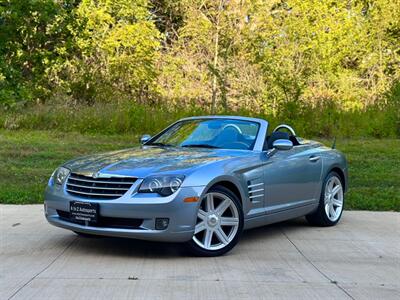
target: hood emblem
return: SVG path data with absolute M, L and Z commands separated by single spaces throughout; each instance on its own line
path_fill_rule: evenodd
M 100 175 L 100 173 L 98 172 L 94 173 L 93 173 L 92 177 L 95 179 L 99 177 Z

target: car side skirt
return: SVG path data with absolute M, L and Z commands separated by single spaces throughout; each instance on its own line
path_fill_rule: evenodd
M 290 209 L 266 215 L 263 215 L 252 218 L 246 219 L 244 225 L 245 230 L 253 228 L 267 225 L 283 221 L 300 217 L 304 216 L 314 211 L 318 207 L 318 203 L 314 203 L 309 205 L 308 205 Z

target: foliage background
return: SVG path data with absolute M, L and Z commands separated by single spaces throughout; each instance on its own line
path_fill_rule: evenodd
M 156 132 L 180 117 L 207 114 L 234 114 L 265 118 L 274 126 L 284 122 L 292 125 L 300 136 L 319 137 L 329 145 L 333 136 L 339 137 L 337 147 L 345 153 L 349 161 L 350 185 L 346 209 L 400 210 L 400 193 L 398 165 L 400 153 L 400 0 L 111 0 L 0 0 L 0 203 L 41 203 L 46 182 L 52 171 L 64 161 L 79 155 L 133 146 L 139 134 Z
M 400 137 L 400 1 L 373 0 L 306 0 L 117 0 L 0 0 L 0 126 L 7 129 L 53 129 L 68 131 L 123 133 L 154 132 L 180 116 L 214 113 L 240 114 L 264 117 L 273 123 L 287 122 L 295 126 L 302 135 Z

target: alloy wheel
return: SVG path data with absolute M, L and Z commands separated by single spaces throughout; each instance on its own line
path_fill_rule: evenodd
M 230 244 L 237 234 L 239 227 L 239 214 L 238 209 L 235 203 L 231 198 L 224 194 L 215 192 L 211 192 L 206 194 L 202 200 L 197 216 L 197 220 L 193 240 L 198 246 L 206 250 L 218 250 L 223 248 Z
M 332 176 L 326 183 L 325 189 L 324 202 L 324 206 L 326 215 L 330 221 L 335 222 L 340 217 L 343 207 L 343 188 L 340 180 L 337 176 Z

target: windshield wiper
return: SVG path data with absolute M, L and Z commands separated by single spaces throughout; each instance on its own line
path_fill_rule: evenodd
M 147 145 L 150 146 L 157 146 L 166 147 L 170 147 L 174 146 L 174 145 L 162 143 L 163 142 L 155 142 Z
M 180 147 L 191 147 L 206 148 L 220 148 L 218 147 L 213 145 L 205 144 L 187 144 L 189 145 L 184 145 Z

